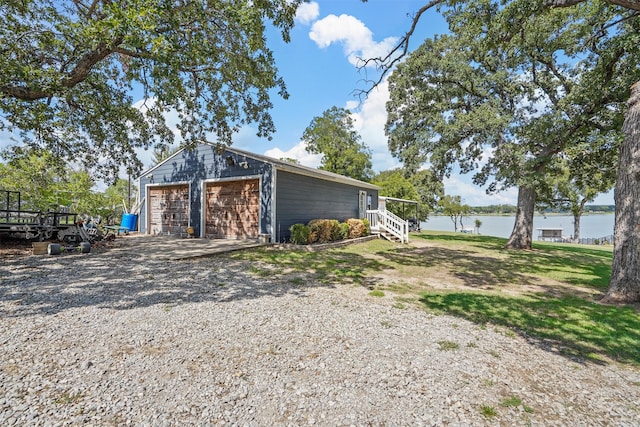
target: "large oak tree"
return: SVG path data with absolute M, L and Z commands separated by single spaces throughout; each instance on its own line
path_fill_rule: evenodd
M 622 113 L 622 105 L 638 54 L 638 48 L 622 46 L 606 58 L 596 53 L 608 42 L 594 40 L 586 55 L 578 48 L 589 21 L 597 20 L 607 25 L 618 19 L 616 11 L 604 5 L 594 9 L 583 8 L 575 13 L 542 9 L 534 14 L 528 2 L 512 1 L 503 7 L 497 2 L 478 0 L 452 5 L 444 13 L 452 33 L 427 40 L 394 71 L 390 78 L 391 100 L 388 105 L 388 129 L 391 150 L 407 163 L 429 161 L 441 174 L 448 174 L 456 161 L 464 173 L 476 169 L 481 161 L 485 162 L 473 179 L 482 185 L 491 177 L 491 189 L 519 186 L 518 210 L 513 231 L 506 246 L 513 248 L 531 248 L 536 191 L 544 186 L 550 165 L 570 147 L 575 151 L 579 140 L 591 141 L 594 133 L 610 132 L 618 126 Z M 624 23 L 620 31 L 630 31 Z
M 373 175 L 370 150 L 362 140 L 361 135 L 356 131 L 354 121 L 349 110 L 335 106 L 323 112 L 321 116 L 314 117 L 307 128 L 303 131 L 302 139 L 306 144 L 306 151 L 315 154 L 322 154 L 320 169 L 365 181 L 370 181 Z
M 614 302 L 640 302 L 640 80 L 631 87 L 623 128 L 624 138 L 620 150 L 614 197 L 616 206 L 614 236 L 614 251 L 611 277 L 605 301 Z M 610 3 L 635 12 L 629 13 L 620 12 L 621 19 L 628 18 L 638 20 L 640 9 L 640 2 L 636 0 L 606 0 Z M 552 7 L 575 7 L 591 3 L 584 0 L 546 0 L 546 5 Z M 640 46 L 640 32 L 625 35 L 626 44 Z M 594 26 L 592 32 L 595 38 L 603 29 Z
M 287 42 L 299 0 L 131 0 L 116 2 L 109 0 L 4 0 L 0 8 L 0 129 L 12 131 L 28 146 L 50 149 L 57 157 L 71 160 L 105 177 L 115 178 L 122 164 L 132 173 L 142 167 L 135 154 L 135 148 L 171 144 L 175 136 L 165 120 L 167 112 L 177 116 L 179 133 L 185 143 L 194 143 L 212 132 L 221 143 L 230 143 L 232 134 L 247 123 L 256 123 L 259 136 L 270 136 L 274 131 L 274 125 L 268 111 L 271 107 L 270 92 L 275 89 L 283 98 L 287 96 L 285 85 L 279 76 L 266 37 L 267 24 L 278 28 Z
M 640 301 L 640 173 L 640 101 L 640 83 L 630 88 L 632 82 L 638 80 L 638 50 L 640 39 L 638 5 L 636 1 L 608 2 L 628 8 L 609 6 L 602 2 L 587 0 L 560 0 L 548 2 L 512 0 L 498 4 L 495 22 L 498 26 L 505 24 L 512 26 L 510 32 L 487 33 L 487 42 L 494 44 L 508 44 L 519 39 L 530 29 L 529 37 L 562 37 L 563 34 L 574 38 L 574 48 L 566 52 L 559 52 L 555 59 L 561 56 L 573 57 L 582 68 L 576 70 L 579 74 L 566 74 L 545 60 L 541 64 L 546 76 L 554 76 L 563 81 L 555 94 L 565 97 L 567 88 L 576 88 L 576 77 L 581 75 L 579 90 L 572 90 L 571 103 L 562 106 L 570 115 L 560 114 L 545 127 L 539 127 L 536 137 L 552 135 L 560 122 L 570 126 L 592 125 L 595 130 L 607 128 L 600 123 L 609 110 L 619 114 L 620 109 L 607 106 L 604 110 L 593 110 L 599 104 L 617 104 L 629 98 L 623 130 L 625 137 L 620 152 L 616 182 L 616 222 L 613 270 L 607 300 L 631 302 Z M 434 7 L 440 7 L 445 11 L 466 8 L 478 2 L 434 0 L 421 8 L 415 16 L 411 28 L 397 46 L 386 58 L 376 58 L 383 70 L 389 72 L 408 51 L 410 40 L 424 12 Z M 526 24 L 555 12 L 550 6 L 572 6 L 566 16 L 568 25 L 560 28 L 560 32 L 547 32 L 558 28 L 545 26 L 531 27 Z M 564 147 L 551 145 L 540 159 L 544 165 L 546 156 L 561 153 Z M 527 50 L 527 44 L 513 43 L 512 50 Z M 503 12 L 510 9 L 524 19 L 514 19 Z M 567 136 L 578 137 L 586 135 L 565 132 Z M 617 80 L 612 90 L 608 85 L 611 80 Z M 558 138 L 558 144 L 564 139 Z

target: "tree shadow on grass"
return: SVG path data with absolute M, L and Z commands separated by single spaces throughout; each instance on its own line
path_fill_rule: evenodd
M 352 283 L 360 285 L 367 285 L 372 283 L 371 272 L 380 271 L 388 267 L 379 261 L 354 252 L 335 249 L 309 252 L 302 250 L 275 250 L 268 248 L 261 248 L 256 250 L 242 252 L 231 255 L 233 259 L 248 261 L 264 268 L 275 277 L 285 280 L 287 275 L 301 273 L 321 283 Z
M 534 282 L 531 277 L 506 264 L 503 259 L 487 256 L 482 256 L 475 252 L 467 250 L 436 247 L 425 247 L 421 248 L 407 248 L 378 254 L 391 262 L 404 266 L 420 266 L 428 270 L 436 268 L 445 272 L 461 280 L 464 286 L 471 288 L 489 289 L 513 284 L 530 285 Z
M 542 279 L 548 278 L 570 287 L 585 287 L 603 292 L 607 288 L 611 272 L 611 253 L 590 248 L 582 248 L 571 245 L 536 245 L 533 250 L 509 250 L 504 247 L 506 239 L 488 236 L 466 235 L 431 235 L 421 234 L 415 237 L 423 241 L 442 242 L 460 242 L 465 244 L 459 247 L 443 245 L 401 249 L 391 253 L 383 254 L 393 261 L 403 265 L 441 266 L 449 269 L 453 275 L 461 279 L 468 287 L 498 287 L 505 284 L 534 284 L 544 286 L 553 294 L 557 294 L 561 289 L 553 289 L 553 285 L 545 286 Z M 575 293 L 582 292 L 576 288 Z
M 630 307 L 615 307 L 602 305 L 579 298 L 552 298 L 545 296 L 511 298 L 503 296 L 466 292 L 454 293 L 426 293 L 421 296 L 420 302 L 429 309 L 467 319 L 476 323 L 489 323 L 504 326 L 516 331 L 528 340 L 548 351 L 553 351 L 578 361 L 588 360 L 597 363 L 603 363 L 603 359 L 598 355 L 604 355 L 619 362 L 640 364 L 640 318 L 637 311 Z

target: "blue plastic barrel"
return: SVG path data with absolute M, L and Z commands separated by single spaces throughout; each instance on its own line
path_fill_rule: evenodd
M 121 224 L 120 226 L 125 230 L 123 231 L 135 231 L 138 217 L 138 215 L 134 214 L 132 214 L 124 213 L 122 217 Z

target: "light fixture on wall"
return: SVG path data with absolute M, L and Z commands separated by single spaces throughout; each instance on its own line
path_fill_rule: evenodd
M 154 179 L 153 178 L 153 174 L 149 174 L 145 176 L 147 177 L 146 178 L 150 180 Z
M 245 169 L 248 169 L 248 162 L 246 161 L 242 161 L 244 162 L 239 163 L 240 166 Z

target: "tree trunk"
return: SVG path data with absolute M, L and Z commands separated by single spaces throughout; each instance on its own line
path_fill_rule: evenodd
M 519 187 L 518 192 L 517 211 L 513 230 L 506 245 L 506 249 L 531 249 L 532 245 L 533 221 L 535 206 L 535 189 L 532 187 Z
M 581 214 L 579 213 L 574 213 L 573 218 L 574 216 L 574 227 L 573 236 L 571 241 L 575 244 L 579 243 L 580 235 L 580 226 Z
M 627 303 L 640 302 L 640 82 L 636 82 L 631 89 L 631 94 L 623 126 L 624 140 L 621 147 L 614 194 L 615 204 L 614 250 L 613 257 L 612 272 L 608 290 L 603 301 L 610 302 L 622 302 Z
M 572 209 L 574 220 L 574 230 L 572 239 L 572 243 L 579 244 L 580 236 L 581 216 L 583 213 L 585 205 L 587 201 L 587 197 L 581 200 L 579 207 L 572 207 Z

